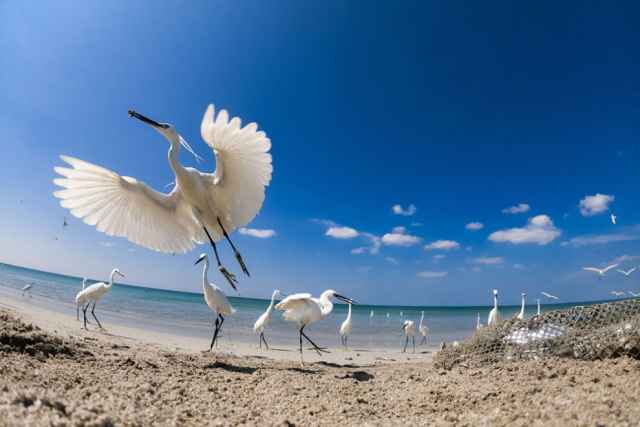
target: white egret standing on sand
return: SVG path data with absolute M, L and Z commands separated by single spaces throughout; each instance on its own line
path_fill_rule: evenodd
M 540 299 L 535 300 L 537 301 L 537 316 L 540 316 L 541 314 L 541 310 Z
M 424 323 L 424 311 L 421 311 L 421 316 L 418 328 L 419 333 L 421 334 L 422 338 L 420 345 L 423 345 L 427 343 L 427 339 L 429 331 L 429 330 L 428 326 Z
M 83 305 L 84 329 L 87 329 L 87 320 L 86 311 L 93 301 L 93 305 L 91 312 L 98 325 L 101 329 L 103 328 L 95 313 L 96 304 L 106 293 L 110 291 L 113 285 L 113 279 L 116 274 L 122 277 L 126 277 L 116 268 L 111 271 L 109 283 L 101 282 L 95 283 L 88 287 L 77 293 L 75 300 L 77 305 Z
M 86 287 L 87 282 L 87 278 L 83 278 L 82 283 L 82 289 L 83 291 Z M 76 301 L 77 309 L 77 319 L 79 322 L 79 311 L 81 304 L 77 302 Z
M 270 349 L 264 336 L 264 331 L 266 327 L 270 324 L 275 303 L 275 299 L 282 296 L 281 291 L 277 289 L 273 291 L 270 303 L 266 310 L 256 321 L 254 325 L 253 329 L 255 333 L 259 333 L 259 343 L 260 349 L 262 346 L 263 341 L 267 350 Z
M 610 270 L 618 266 L 620 264 L 613 264 L 601 269 L 600 269 L 593 267 L 584 267 L 583 270 L 587 271 L 596 272 L 599 276 L 599 278 L 601 278 Z
M 615 270 L 618 272 L 622 274 L 626 277 L 629 278 L 631 274 L 635 271 L 636 271 L 636 269 L 635 267 L 626 271 L 622 270 Z
M 270 183 L 272 172 L 272 160 L 269 151 L 271 144 L 264 131 L 257 131 L 257 124 L 251 123 L 241 128 L 241 120 L 237 117 L 230 120 L 226 110 L 222 110 L 215 117 L 214 108 L 211 104 L 206 111 L 201 126 L 201 136 L 213 150 L 216 160 L 215 173 L 203 173 L 196 169 L 183 166 L 179 161 L 179 151 L 181 146 L 195 155 L 188 143 L 178 134 L 172 125 L 157 122 L 131 110 L 129 115 L 147 124 L 164 136 L 170 143 L 168 158 L 176 183 L 171 192 L 166 194 L 155 191 L 137 179 L 120 175 L 102 167 L 69 156 L 60 156 L 71 168 L 56 167 L 55 171 L 64 177 L 55 179 L 53 183 L 65 189 L 53 193 L 61 200 L 61 205 L 86 223 L 109 235 L 124 237 L 136 244 L 164 253 L 184 253 L 208 239 L 213 248 L 219 270 L 235 290 L 236 277 L 221 264 L 215 242 L 224 237 L 230 244 L 243 271 L 250 275 L 241 256 L 227 234 L 250 222 L 260 210 L 265 196 L 265 187 Z
M 406 352 L 406 349 L 410 338 L 412 339 L 413 349 L 413 353 L 415 353 L 415 334 L 416 330 L 415 323 L 410 320 L 405 320 L 402 326 L 402 329 L 405 335 L 405 343 L 402 352 Z
M 498 307 L 498 290 L 494 288 L 493 292 L 494 308 L 490 311 L 487 322 L 487 326 L 492 326 L 496 325 L 499 321 L 500 319 L 500 315 Z
M 344 348 L 347 349 L 347 343 L 348 337 L 352 330 L 352 304 L 348 302 L 348 312 L 347 317 L 342 323 L 339 329 L 339 333 L 341 337 L 341 341 Z
M 195 265 L 203 261 L 205 262 L 203 269 L 202 280 L 203 293 L 204 299 L 209 308 L 217 314 L 215 322 L 213 335 L 210 347 L 211 352 L 224 322 L 224 316 L 230 315 L 236 312 L 235 310 L 230 304 L 226 296 L 219 287 L 214 284 L 209 282 L 208 277 L 209 262 L 208 255 L 203 252 L 194 264 Z
M 521 299 L 522 297 L 521 303 L 521 307 L 520 311 L 517 315 L 516 318 L 519 320 L 524 320 L 525 316 L 525 309 L 526 301 L 525 303 L 526 297 L 526 293 L 521 293 Z
M 483 326 L 480 319 L 480 313 L 478 312 L 477 314 L 476 329 L 477 330 L 481 329 Z
M 556 296 L 549 293 L 542 291 L 544 292 L 541 292 L 542 295 L 550 299 L 557 300 L 560 298 Z
M 285 320 L 297 323 L 299 327 L 299 337 L 301 364 L 303 363 L 302 342 L 303 337 L 312 345 L 314 349 L 320 356 L 322 352 L 328 352 L 327 350 L 316 345 L 304 332 L 305 327 L 322 319 L 329 315 L 333 309 L 333 304 L 331 300 L 334 297 L 349 304 L 354 302 L 350 299 L 338 294 L 333 290 L 326 290 L 321 294 L 320 298 L 314 298 L 308 293 L 301 293 L 290 295 L 275 306 L 277 310 L 283 311 L 283 317 Z
M 31 293 L 31 291 L 33 283 L 30 283 L 22 287 L 22 297 L 26 296 L 25 295 L 25 293 L 28 293 L 30 297 L 32 296 Z

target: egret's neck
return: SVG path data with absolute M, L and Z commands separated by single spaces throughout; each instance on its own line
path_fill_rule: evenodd
M 203 287 L 203 291 L 205 288 L 208 284 L 209 283 L 208 278 L 209 262 L 208 258 L 205 258 L 204 263 L 203 271 L 202 275 Z
M 272 295 L 269 307 L 268 306 L 268 311 L 271 312 L 273 310 L 275 303 L 276 294 L 275 291 Z
M 168 159 L 171 167 L 177 177 L 183 173 L 184 168 L 179 161 L 180 144 L 177 135 L 175 138 L 171 137 L 172 138 L 167 138 L 170 143 L 170 147 L 168 153 Z
M 324 294 L 323 294 L 320 299 L 322 316 L 325 317 L 331 313 L 333 308 L 333 305 L 328 295 Z
M 352 314 L 352 305 L 350 304 L 348 304 L 348 311 L 347 320 L 351 320 Z
M 497 309 L 498 307 L 498 298 L 495 294 L 494 296 L 494 308 Z
M 110 280 L 108 285 L 106 286 L 110 288 L 113 284 L 113 280 L 116 273 L 116 270 L 113 270 L 110 275 Z
M 540 306 L 540 302 L 538 299 L 537 304 L 537 314 L 540 315 L 541 313 Z
M 423 325 L 424 313 L 423 311 L 421 314 L 420 322 L 420 326 L 422 326 Z
M 522 296 L 521 309 L 521 313 L 524 314 L 525 308 L 525 298 L 526 297 Z

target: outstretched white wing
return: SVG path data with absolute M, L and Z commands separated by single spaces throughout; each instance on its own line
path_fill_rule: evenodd
M 159 193 L 134 178 L 121 176 L 107 169 L 81 160 L 66 156 L 61 156 L 62 160 L 69 164 L 72 168 L 56 167 L 55 171 L 65 178 L 54 178 L 54 183 L 64 189 L 54 192 L 54 196 L 62 200 L 60 204 L 86 223 L 109 235 L 125 237 L 132 242 L 151 249 L 163 252 L 183 253 L 194 247 L 194 243 L 201 241 L 200 230 L 190 210 L 182 201 L 180 189 L 176 186 L 170 194 Z
M 601 274 L 602 270 L 592 267 L 584 267 L 583 270 L 596 272 Z
M 241 128 L 241 120 L 236 117 L 229 120 L 229 115 L 226 110 L 222 110 L 216 115 L 213 105 L 209 105 L 204 115 L 201 125 L 201 135 L 205 142 L 213 149 L 216 159 L 216 170 L 213 175 L 209 175 L 212 195 L 216 209 L 221 213 L 227 225 L 231 230 L 247 224 L 255 217 L 261 208 L 265 195 L 265 187 L 269 184 L 272 174 L 272 158 L 270 153 L 271 143 L 265 132 L 257 130 L 258 126 L 253 122 Z
M 615 263 L 617 264 L 613 264 L 608 266 L 601 271 L 604 273 L 605 273 L 610 270 L 618 266 L 619 264 Z

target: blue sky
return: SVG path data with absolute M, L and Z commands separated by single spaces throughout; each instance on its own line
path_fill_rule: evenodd
M 254 276 L 240 280 L 241 296 L 268 296 L 275 286 L 290 292 L 307 290 L 316 293 L 330 286 L 367 303 L 442 304 L 489 304 L 491 287 L 499 288 L 506 302 L 517 302 L 521 291 L 534 295 L 545 289 L 568 301 L 608 297 L 611 290 L 640 290 L 640 275 L 627 280 L 617 273 L 601 281 L 581 270 L 584 265 L 604 265 L 621 257 L 625 269 L 640 264 L 639 168 L 640 64 L 637 29 L 640 7 L 636 3 L 585 5 L 580 2 L 493 3 L 328 1 L 324 2 L 188 2 L 55 2 L 37 6 L 27 2 L 0 2 L 0 44 L 3 68 L 0 78 L 0 125 L 5 161 L 0 176 L 5 185 L 3 208 L 0 212 L 0 261 L 102 279 L 114 265 L 127 273 L 127 282 L 154 287 L 198 291 L 200 272 L 191 265 L 205 246 L 175 258 L 133 246 L 124 239 L 108 237 L 72 217 L 68 228 L 62 231 L 64 211 L 53 197 L 53 166 L 60 165 L 59 154 L 68 154 L 138 178 L 161 191 L 173 178 L 166 160 L 167 144 L 160 136 L 126 116 L 129 107 L 174 125 L 206 161 L 197 167 L 213 170 L 213 157 L 199 135 L 199 123 L 210 101 L 247 121 L 257 121 L 273 141 L 274 174 L 262 211 L 249 227 L 276 231 L 272 238 L 233 235 Z M 222 254 L 228 269 L 240 272 L 226 245 Z M 519 213 L 503 213 L 504 208 L 527 204 Z M 465 228 L 471 222 L 483 223 L 479 231 Z M 183 152 L 182 162 L 195 166 L 193 159 Z M 611 224 L 609 213 L 618 214 L 618 225 Z

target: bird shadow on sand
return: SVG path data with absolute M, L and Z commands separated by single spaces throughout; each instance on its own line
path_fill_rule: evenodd
M 216 362 L 208 364 L 203 367 L 206 369 L 221 369 L 230 372 L 248 374 L 252 374 L 258 369 L 253 367 L 239 366 L 232 365 L 221 361 L 216 361 Z

